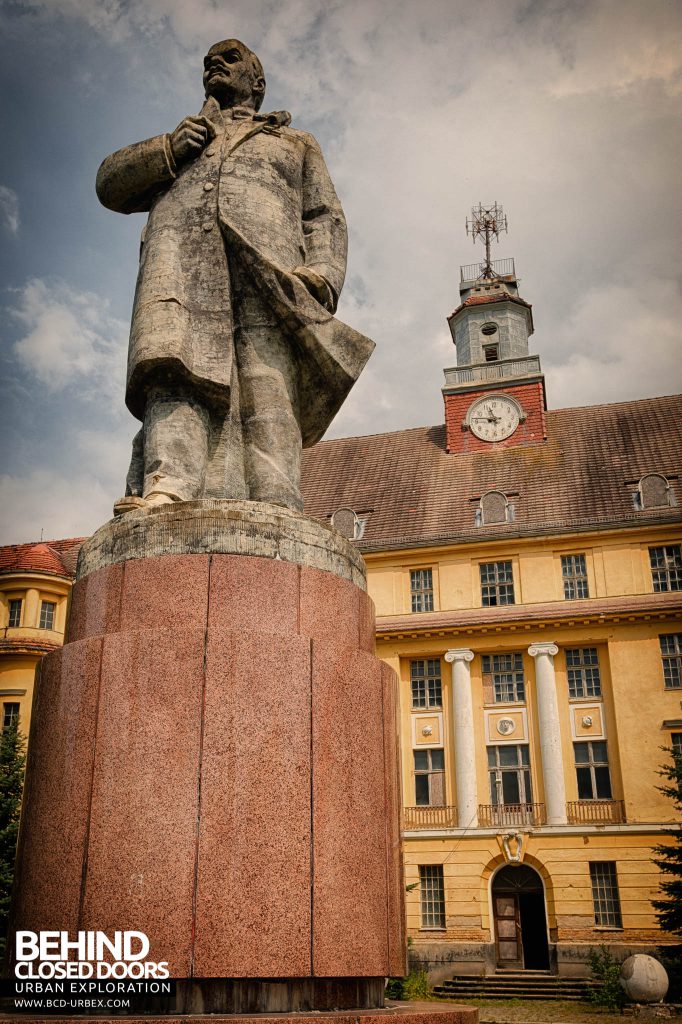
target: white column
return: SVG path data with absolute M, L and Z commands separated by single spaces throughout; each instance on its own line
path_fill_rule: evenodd
M 536 693 L 547 820 L 549 825 L 567 824 L 566 799 L 558 704 L 554 663 L 554 657 L 558 652 L 558 646 L 552 642 L 532 644 L 527 651 L 535 660 Z
M 455 760 L 458 824 L 460 828 L 475 828 L 478 824 L 478 805 L 476 775 L 476 759 L 470 665 L 474 655 L 470 649 L 451 649 L 446 652 L 444 659 L 452 665 L 453 702 L 455 745 Z

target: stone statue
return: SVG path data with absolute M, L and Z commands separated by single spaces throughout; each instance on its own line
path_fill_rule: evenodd
M 232 38 L 213 45 L 204 60 L 205 103 L 199 115 L 185 118 L 174 131 L 121 149 L 104 160 L 97 175 L 97 194 L 107 208 L 124 213 L 150 211 L 141 242 L 140 263 L 129 344 L 126 405 L 143 426 L 135 438 L 125 497 L 115 504 L 115 514 L 159 504 L 205 497 L 251 499 L 303 510 L 299 485 L 301 448 L 314 444 L 324 433 L 371 354 L 373 342 L 333 317 L 345 274 L 347 242 L 345 218 L 316 139 L 291 125 L 287 111 L 259 114 L 266 84 L 260 60 L 242 43 Z

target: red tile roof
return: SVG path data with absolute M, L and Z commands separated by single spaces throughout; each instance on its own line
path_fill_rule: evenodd
M 0 547 L 0 574 L 23 572 L 36 572 L 70 578 L 75 576 L 75 562 L 81 545 L 86 538 L 72 538 L 66 540 L 34 542 Z
M 469 542 L 502 537 L 558 533 L 661 522 L 682 523 L 682 395 L 588 407 L 548 411 L 548 439 L 545 443 L 496 449 L 470 454 L 448 454 L 445 449 L 445 428 L 441 425 L 321 442 L 304 452 L 302 482 L 306 513 L 324 519 L 344 505 L 367 517 L 361 549 L 418 547 L 436 543 Z M 637 512 L 632 500 L 638 480 L 648 472 L 660 472 L 669 478 L 678 506 Z M 475 511 L 482 494 L 491 489 L 503 490 L 515 507 L 515 521 L 501 526 L 475 527 Z

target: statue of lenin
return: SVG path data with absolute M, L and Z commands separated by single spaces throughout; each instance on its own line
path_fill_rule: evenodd
M 204 61 L 205 103 L 199 116 L 185 118 L 174 131 L 121 149 L 104 160 L 97 175 L 97 193 L 104 206 L 121 213 L 150 212 L 142 238 L 129 348 L 125 404 L 143 424 L 135 438 L 125 497 L 116 503 L 115 512 L 204 497 L 250 499 L 302 510 L 300 487 L 300 449 L 314 444 L 324 433 L 371 354 L 373 342 L 333 317 L 345 275 L 347 240 L 345 218 L 317 142 L 310 134 L 291 127 L 287 111 L 259 114 L 266 84 L 260 60 L 243 43 L 230 38 L 211 47 Z

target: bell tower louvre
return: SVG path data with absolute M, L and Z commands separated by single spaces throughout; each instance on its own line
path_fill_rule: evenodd
M 457 366 L 445 369 L 444 395 L 447 451 L 453 453 L 478 452 L 544 442 L 547 438 L 545 385 L 538 355 L 529 355 L 529 339 L 534 330 L 531 305 L 519 295 L 514 259 L 490 260 L 491 241 L 507 230 L 507 220 L 502 208 L 496 203 L 475 207 L 466 223 L 467 233 L 483 241 L 486 249 L 485 262 L 460 267 L 460 303 L 448 319 L 457 355 Z

